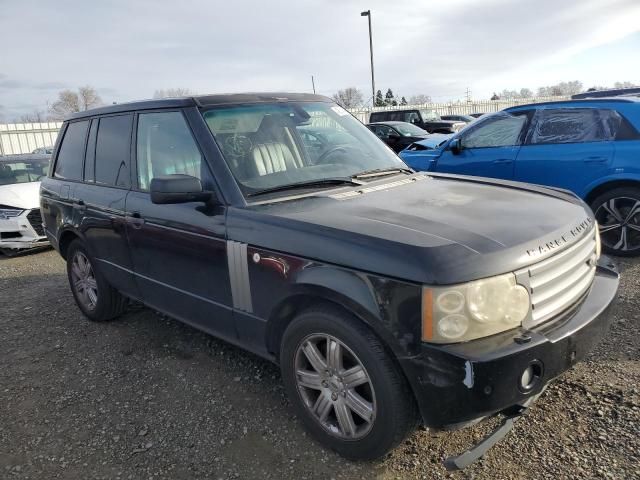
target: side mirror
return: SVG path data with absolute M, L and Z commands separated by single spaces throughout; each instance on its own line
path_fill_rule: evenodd
M 204 191 L 200 180 L 192 176 L 181 174 L 170 175 L 155 177 L 151 180 L 150 189 L 152 203 L 157 204 L 173 204 L 193 202 L 208 202 L 212 197 L 214 192 Z
M 461 143 L 460 138 L 453 138 L 449 144 L 449 149 L 453 154 L 458 155 L 461 151 L 463 147 L 462 147 Z

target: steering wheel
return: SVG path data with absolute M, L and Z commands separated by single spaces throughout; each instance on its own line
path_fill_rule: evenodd
M 345 154 L 347 153 L 347 147 L 340 145 L 329 148 L 329 149 L 320 154 L 315 163 L 317 164 L 334 163 L 329 161 L 331 156 L 336 154 L 340 152 L 340 153 Z
M 243 135 L 234 134 L 233 136 L 229 137 L 225 140 L 225 153 L 236 157 L 243 156 L 251 151 L 253 144 L 247 136 Z

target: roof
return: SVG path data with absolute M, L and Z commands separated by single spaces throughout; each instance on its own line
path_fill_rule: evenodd
M 389 125 L 406 124 L 410 122 L 396 121 L 380 121 L 378 122 L 371 122 L 367 124 L 370 125 L 374 125 L 378 124 L 385 125 Z
M 47 154 L 14 154 L 10 155 L 0 155 L 0 162 L 6 162 L 29 161 L 38 161 L 36 160 L 44 161 L 48 161 L 51 159 L 51 155 Z
M 519 109 L 524 109 L 530 107 L 536 108 L 535 107 L 548 105 L 571 104 L 583 104 L 618 103 L 640 103 L 640 98 L 628 96 L 630 97 L 614 97 L 592 98 L 585 99 L 565 100 L 545 102 L 525 104 L 507 108 L 502 111 L 509 111 Z
M 171 98 L 146 100 L 116 104 L 97 108 L 73 114 L 66 120 L 71 120 L 98 115 L 143 110 L 166 108 L 174 108 L 198 106 L 203 107 L 218 105 L 223 105 L 285 101 L 309 101 L 332 102 L 329 98 L 321 95 L 302 93 L 270 92 L 260 93 L 218 94 Z

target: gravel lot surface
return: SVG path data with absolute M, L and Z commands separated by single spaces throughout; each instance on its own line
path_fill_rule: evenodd
M 53 250 L 13 258 L 0 258 L 0 479 L 34 479 L 70 478 L 87 479 L 289 479 L 388 479 L 441 478 L 472 479 L 595 478 L 640 479 L 640 261 L 621 261 L 622 283 L 611 332 L 588 359 L 554 382 L 512 432 L 479 462 L 463 472 L 449 473 L 439 464 L 445 456 L 462 452 L 491 426 L 484 423 L 463 431 L 435 435 L 421 429 L 381 462 L 354 464 L 322 448 L 305 434 L 285 398 L 278 369 L 266 361 L 141 307 L 133 308 L 123 318 L 102 325 L 86 321 L 74 304 L 67 282 L 64 262 Z

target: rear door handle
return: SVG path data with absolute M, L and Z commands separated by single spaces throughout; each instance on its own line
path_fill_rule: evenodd
M 506 164 L 511 163 L 514 161 L 511 159 L 497 159 L 492 162 L 495 164 Z
M 141 229 L 145 222 L 144 218 L 142 218 L 139 212 L 134 212 L 130 215 L 125 216 L 125 219 L 128 224 L 130 224 L 132 228 L 137 229 Z
M 586 163 L 605 163 L 609 160 L 608 157 L 596 156 L 591 156 L 584 159 L 585 164 Z

